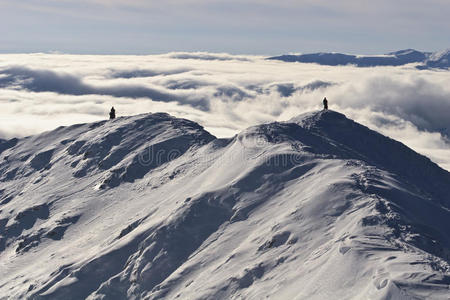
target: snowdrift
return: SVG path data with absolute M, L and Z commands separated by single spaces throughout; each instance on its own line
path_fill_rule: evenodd
M 400 143 L 375 132 L 334 111 L 320 111 L 299 116 L 289 121 L 254 126 L 229 139 L 217 139 L 196 123 L 161 113 L 124 117 L 109 121 L 63 127 L 36 136 L 0 142 L 0 298 L 59 299 L 424 299 L 448 299 L 450 279 L 450 173 Z

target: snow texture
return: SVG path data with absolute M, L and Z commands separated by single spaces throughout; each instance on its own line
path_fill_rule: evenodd
M 287 122 L 278 122 L 251 127 L 230 139 L 217 139 L 196 123 L 161 113 L 147 114 L 61 128 L 35 136 L 0 142 L 0 299 L 361 299 L 449 299 L 450 269 L 450 173 L 398 142 L 371 130 L 334 111 L 320 111 L 301 115 Z

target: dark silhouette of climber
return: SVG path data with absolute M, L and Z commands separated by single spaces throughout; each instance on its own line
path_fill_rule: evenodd
M 112 107 L 110 112 L 109 115 L 111 120 L 114 119 L 115 119 L 116 115 L 115 116 L 115 111 L 114 107 Z
M 328 110 L 328 101 L 326 97 L 323 99 L 324 110 Z

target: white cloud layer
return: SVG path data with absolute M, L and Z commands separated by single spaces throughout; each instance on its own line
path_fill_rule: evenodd
M 430 158 L 443 167 L 450 171 L 450 71 L 419 71 L 412 66 L 367 68 L 318 66 L 313 64 L 288 63 L 265 60 L 261 57 L 205 53 L 169 53 L 162 55 L 138 56 L 100 56 L 48 54 L 0 55 L 0 137 L 7 138 L 33 134 L 63 125 L 105 119 L 112 104 L 116 107 L 118 115 L 128 115 L 146 112 L 164 111 L 196 121 L 217 136 L 230 136 L 249 126 L 265 122 L 286 120 L 303 112 L 321 108 L 321 100 L 325 95 L 329 100 L 330 108 L 344 113 L 349 117 L 402 142 Z

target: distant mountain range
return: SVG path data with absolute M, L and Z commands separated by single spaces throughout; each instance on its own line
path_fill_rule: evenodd
M 346 65 L 355 65 L 359 67 L 390 66 L 399 66 L 417 62 L 417 69 L 427 69 L 431 68 L 448 69 L 450 66 L 450 48 L 446 50 L 438 52 L 423 52 L 412 49 L 401 50 L 382 55 L 354 55 L 338 53 L 317 53 L 294 55 L 284 55 L 267 58 L 273 60 L 279 60 L 287 62 L 318 63 L 316 64 L 333 66 Z

